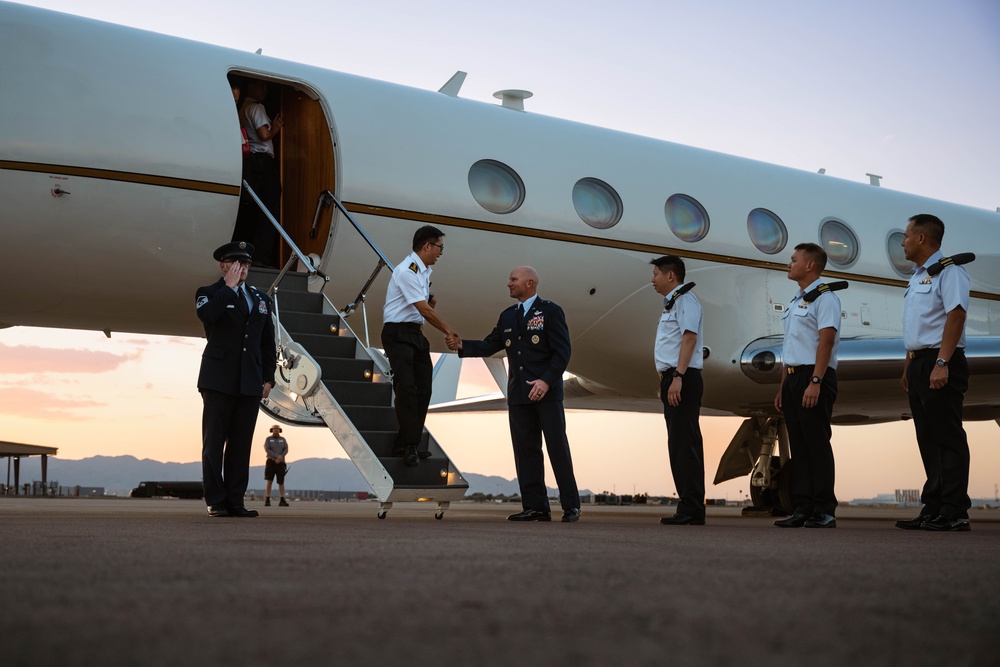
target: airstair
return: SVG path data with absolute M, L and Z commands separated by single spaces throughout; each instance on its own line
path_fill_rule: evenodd
M 265 212 L 293 252 L 283 269 L 251 269 L 246 281 L 273 296 L 278 346 L 277 384 L 261 405 L 264 411 L 287 424 L 328 427 L 380 501 L 378 518 L 383 520 L 395 502 L 417 501 L 436 502 L 435 519 L 442 519 L 451 501 L 463 499 L 469 485 L 432 435 L 425 428 L 418 450 L 420 457 L 419 466 L 406 466 L 401 452 L 394 450 L 398 424 L 395 413 L 389 364 L 382 352 L 359 338 L 346 320 L 360 306 L 364 315 L 364 296 L 384 266 L 393 266 L 330 191 L 324 192 L 319 199 L 334 204 L 379 257 L 377 266 L 354 302 L 339 310 L 321 291 L 328 279 L 316 269 L 317 257 L 304 255 L 266 210 L 245 181 L 243 186 Z M 292 265 L 305 271 L 290 272 Z M 317 204 L 317 217 L 322 207 Z

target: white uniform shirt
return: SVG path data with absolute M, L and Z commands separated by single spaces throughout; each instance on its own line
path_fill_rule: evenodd
M 416 252 L 412 252 L 394 270 L 388 286 L 383 314 L 383 322 L 423 324 L 424 320 L 413 304 L 429 300 L 430 277 L 433 270 L 424 264 Z
M 945 268 L 935 276 L 928 276 L 926 268 L 943 258 L 940 250 L 926 260 L 925 264 L 914 269 L 904 296 L 903 341 L 906 350 L 933 349 L 941 346 L 945 322 L 950 311 L 960 306 L 968 313 L 970 294 L 970 278 L 963 267 L 953 265 Z M 965 331 L 964 326 L 957 347 L 965 348 Z
M 240 114 L 241 125 L 245 128 L 252 153 L 264 153 L 274 157 L 273 140 L 264 140 L 257 134 L 257 129 L 265 125 L 270 126 L 272 121 L 267 115 L 264 105 L 252 98 L 247 97 L 241 107 Z
M 687 368 L 703 369 L 703 347 L 702 332 L 703 314 L 701 304 L 691 291 L 678 297 L 669 312 L 665 307 L 666 303 L 676 290 L 664 299 L 664 309 L 659 320 L 654 351 L 655 364 L 659 373 L 678 366 L 683 333 L 690 331 L 697 335 L 696 345 Z
M 835 293 L 828 291 L 820 294 L 815 300 L 808 304 L 803 301 L 804 295 L 822 284 L 822 279 L 818 279 L 802 290 L 796 292 L 783 316 L 784 338 L 782 354 L 784 366 L 815 365 L 819 341 L 819 330 L 831 327 L 835 329 L 834 344 L 828 367 L 832 369 L 837 369 L 837 351 L 839 346 L 841 318 L 841 303 Z

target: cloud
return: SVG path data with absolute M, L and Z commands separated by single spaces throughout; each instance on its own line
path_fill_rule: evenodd
M 47 373 L 103 373 L 115 370 L 122 364 L 139 359 L 141 355 L 139 351 L 128 354 L 114 354 L 107 352 L 73 349 L 48 348 L 28 345 L 12 346 L 0 343 L 0 366 L 6 374 Z
M 97 407 L 103 407 L 107 404 L 86 400 L 69 400 L 60 398 L 47 393 L 31 389 L 9 388 L 0 388 L 0 413 L 26 419 L 67 420 L 85 420 L 90 418 L 86 415 L 73 414 L 73 410 L 87 410 Z

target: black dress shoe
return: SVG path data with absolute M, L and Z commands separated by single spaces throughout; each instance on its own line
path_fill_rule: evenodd
M 907 530 L 919 530 L 924 522 L 934 518 L 932 515 L 920 514 L 916 518 L 907 520 L 900 520 L 895 522 L 896 527 Z
M 416 446 L 407 446 L 404 458 L 404 464 L 409 467 L 414 467 L 419 466 L 420 461 Z
M 810 519 L 810 516 L 802 513 L 796 513 L 786 519 L 774 521 L 774 525 L 778 527 L 787 528 L 796 528 L 804 526 L 806 522 Z
M 243 506 L 237 507 L 229 507 L 229 515 L 235 517 L 247 518 L 260 516 L 259 515 L 258 511 L 248 509 Z
M 532 509 L 528 509 L 518 513 L 507 516 L 507 521 L 542 521 L 547 522 L 551 521 L 551 517 L 550 513 Z
M 704 518 L 697 518 L 678 513 L 670 517 L 663 517 L 658 521 L 663 525 L 704 525 L 705 521 Z
M 970 531 L 971 527 L 968 519 L 960 517 L 949 517 L 944 515 L 940 515 L 932 519 L 927 520 L 922 523 L 922 529 L 930 531 Z
M 229 517 L 230 514 L 227 508 L 223 505 L 213 505 L 207 507 L 207 512 L 210 517 Z
M 819 512 L 812 515 L 803 525 L 810 528 L 836 528 L 837 523 L 835 516 L 828 514 Z
M 581 512 L 579 508 L 572 508 L 564 510 L 563 515 L 561 519 L 562 522 L 575 522 L 579 520 L 581 515 Z

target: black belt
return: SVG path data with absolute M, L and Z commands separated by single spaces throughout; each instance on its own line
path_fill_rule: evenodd
M 801 365 L 797 366 L 789 366 L 785 368 L 785 373 L 788 375 L 792 375 L 798 373 L 811 372 L 815 367 L 815 365 Z
M 940 348 L 922 348 L 924 349 L 911 350 L 907 351 L 907 357 L 911 359 L 920 358 L 930 356 L 937 358 L 940 354 Z M 956 348 L 953 353 L 953 355 L 964 355 L 964 348 Z
M 420 331 L 422 327 L 422 323 L 410 322 L 388 322 L 384 323 L 384 327 L 393 327 L 413 330 Z

